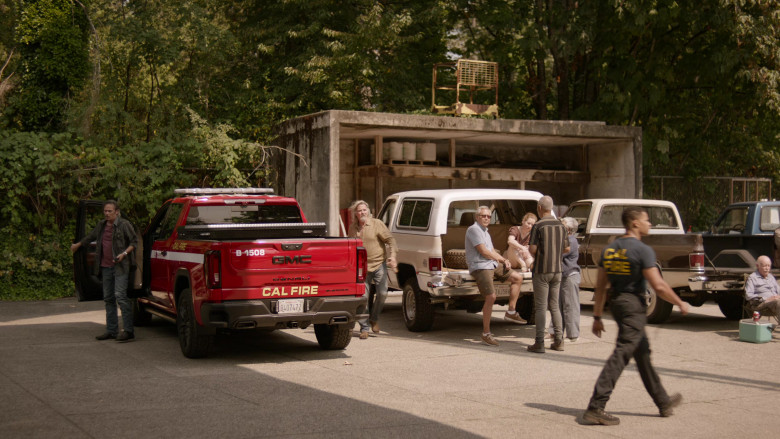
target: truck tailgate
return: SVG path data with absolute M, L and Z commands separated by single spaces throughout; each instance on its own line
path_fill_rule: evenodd
M 223 297 L 227 300 L 238 299 L 281 297 L 300 297 L 336 295 L 363 294 L 357 287 L 357 252 L 358 240 L 345 238 L 314 238 L 304 239 L 264 240 L 226 243 L 223 255 L 223 294 L 232 288 L 239 297 Z

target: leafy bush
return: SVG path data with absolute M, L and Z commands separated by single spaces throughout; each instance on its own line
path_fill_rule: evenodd
M 74 292 L 72 277 L 72 258 L 69 250 L 72 228 L 62 234 L 58 230 L 47 231 L 41 234 L 19 233 L 16 228 L 8 226 L 0 230 L 4 238 L 0 244 L 0 300 L 35 300 L 50 299 L 71 296 Z

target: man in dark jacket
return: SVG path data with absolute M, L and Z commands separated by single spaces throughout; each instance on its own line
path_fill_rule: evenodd
M 104 220 L 100 221 L 94 229 L 79 242 L 74 243 L 71 247 L 72 253 L 94 241 L 96 246 L 94 274 L 102 278 L 103 291 L 106 313 L 106 333 L 96 336 L 97 340 L 115 339 L 120 342 L 126 342 L 134 339 L 132 307 L 132 303 L 127 294 L 129 275 L 134 264 L 133 252 L 137 245 L 137 237 L 133 225 L 119 216 L 119 209 L 116 201 L 110 200 L 105 202 L 103 206 Z M 118 326 L 117 303 L 121 311 L 123 322 L 123 332 L 118 335 Z

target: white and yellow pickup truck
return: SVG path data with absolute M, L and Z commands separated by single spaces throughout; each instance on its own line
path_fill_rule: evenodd
M 704 271 L 704 255 L 701 235 L 686 233 L 676 205 L 670 201 L 643 199 L 611 199 L 589 199 L 577 201 L 570 205 L 565 215 L 578 220 L 579 264 L 582 270 L 581 290 L 595 290 L 598 265 L 602 250 L 616 238 L 624 234 L 625 230 L 621 222 L 621 215 L 625 208 L 635 206 L 640 207 L 647 211 L 652 225 L 648 236 L 641 240 L 652 247 L 656 253 L 657 265 L 664 279 L 681 298 L 695 306 L 701 306 L 704 301 L 699 294 L 690 291 L 688 277 Z M 647 299 L 648 323 L 661 323 L 668 319 L 672 310 L 672 305 L 666 301 L 658 300 L 652 288 L 648 284 Z

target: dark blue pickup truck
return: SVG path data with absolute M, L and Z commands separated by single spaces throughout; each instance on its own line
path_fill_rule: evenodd
M 697 295 L 704 300 L 713 294 L 723 314 L 728 318 L 736 320 L 742 317 L 743 288 L 746 277 L 756 269 L 756 259 L 763 254 L 773 260 L 773 271 L 777 277 L 780 271 L 780 201 L 773 201 L 737 202 L 730 205 L 720 214 L 710 230 L 702 234 L 706 261 L 706 269 L 704 274 L 689 278 L 689 286 L 692 294 Z

